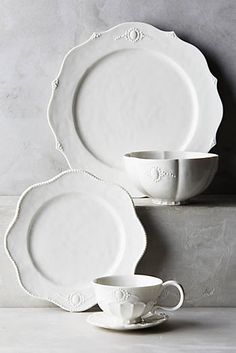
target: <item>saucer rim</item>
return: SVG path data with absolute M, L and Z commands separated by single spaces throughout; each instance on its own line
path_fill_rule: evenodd
M 162 313 L 152 315 L 147 318 L 149 319 L 152 317 L 156 317 L 156 320 L 155 320 L 151 322 L 145 322 L 145 319 L 141 322 L 129 324 L 124 324 L 120 323 L 113 327 L 97 323 L 91 320 L 95 317 L 100 316 L 110 317 L 109 316 L 103 312 L 94 312 L 88 316 L 86 321 L 92 326 L 104 329 L 119 331 L 123 331 L 136 330 L 154 327 L 159 325 L 167 321 L 168 321 L 169 317 L 168 315 L 164 313 L 164 316 L 159 315 Z

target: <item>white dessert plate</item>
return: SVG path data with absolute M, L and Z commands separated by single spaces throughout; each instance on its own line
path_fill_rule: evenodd
M 53 83 L 53 91 L 48 108 L 48 121 L 55 137 L 57 149 L 62 152 L 70 167 L 86 169 L 98 176 L 122 185 L 134 196 L 142 196 L 126 175 L 122 161 L 122 155 L 131 151 L 142 150 L 187 150 L 201 152 L 207 152 L 214 146 L 216 133 L 222 118 L 222 104 L 217 89 L 217 81 L 210 72 L 206 60 L 200 50 L 190 44 L 179 39 L 174 32 L 165 32 L 145 23 L 132 22 L 121 24 L 105 32 L 93 34 L 89 40 L 71 50 L 65 57 L 57 79 Z
M 130 324 L 123 324 L 118 321 L 117 318 L 108 315 L 103 312 L 97 312 L 88 316 L 87 321 L 90 324 L 97 327 L 102 328 L 113 330 L 125 331 L 132 330 L 136 330 L 148 328 L 160 325 L 161 324 L 168 320 L 168 315 L 162 313 L 150 316 L 144 319 L 140 323 Z
M 50 301 L 68 311 L 83 311 L 96 304 L 94 293 L 91 282 L 95 277 L 110 274 L 133 274 L 137 263 L 143 254 L 146 246 L 146 238 L 144 230 L 136 215 L 132 200 L 128 193 L 120 187 L 110 183 L 106 183 L 84 171 L 74 170 L 68 170 L 47 181 L 32 186 L 24 192 L 19 201 L 14 219 L 7 232 L 5 242 L 7 252 L 15 265 L 21 285 L 28 293 L 36 297 Z

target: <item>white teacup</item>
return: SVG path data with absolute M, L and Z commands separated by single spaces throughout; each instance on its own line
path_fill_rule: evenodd
M 123 323 L 128 323 L 128 324 L 140 322 L 146 315 L 154 314 L 159 309 L 173 311 L 179 309 L 182 305 L 184 301 L 184 291 L 180 284 L 172 280 L 164 282 L 160 279 L 152 276 L 142 275 L 127 275 L 122 276 L 111 276 L 101 277 L 94 280 L 93 283 L 95 290 L 96 298 L 99 306 L 106 314 L 111 315 Z M 178 304 L 172 307 L 161 307 L 157 305 L 158 298 L 163 289 L 169 286 L 173 286 L 178 289 L 180 296 Z

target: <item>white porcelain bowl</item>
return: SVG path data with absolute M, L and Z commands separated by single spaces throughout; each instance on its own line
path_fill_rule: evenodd
M 134 184 L 141 193 L 152 198 L 153 202 L 157 204 L 172 205 L 180 204 L 193 197 L 203 192 L 210 184 L 217 170 L 218 164 L 218 155 L 210 153 L 171 151 L 141 151 L 139 152 L 133 152 L 129 153 L 124 156 L 125 166 L 128 174 Z

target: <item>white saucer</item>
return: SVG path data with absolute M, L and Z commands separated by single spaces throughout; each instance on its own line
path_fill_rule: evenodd
M 139 323 L 131 324 L 123 324 L 118 321 L 115 317 L 109 316 L 103 312 L 97 312 L 92 314 L 87 318 L 87 322 L 97 327 L 114 330 L 121 330 L 125 331 L 130 330 L 134 330 L 143 329 L 156 326 L 168 320 L 168 315 L 167 315 L 163 313 L 153 315 L 146 318 L 146 319 Z

